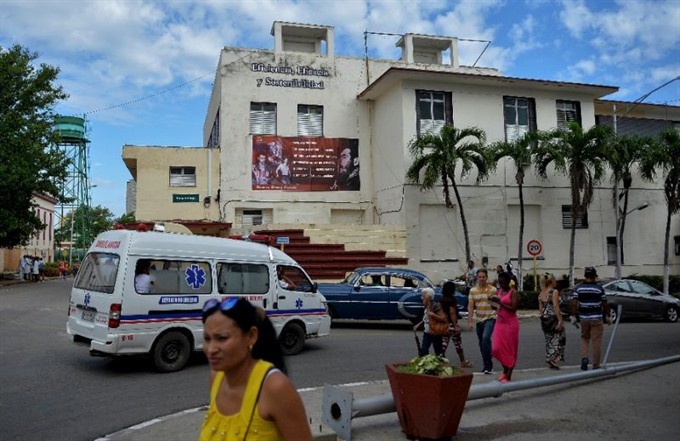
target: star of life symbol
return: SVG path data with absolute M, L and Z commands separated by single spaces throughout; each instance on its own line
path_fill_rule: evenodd
M 206 283 L 206 272 L 199 266 L 193 263 L 190 267 L 185 270 L 185 279 L 188 286 L 192 287 L 192 289 L 198 289 Z
M 295 305 L 297 309 L 301 309 L 303 306 L 303 300 L 299 298 L 298 298 L 295 303 Z
M 90 293 L 86 293 L 84 297 L 84 304 L 85 306 L 89 306 L 91 300 L 91 296 Z

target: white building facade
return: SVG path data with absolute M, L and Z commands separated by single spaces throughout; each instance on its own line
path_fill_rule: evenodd
M 420 134 L 451 122 L 458 128 L 477 126 L 486 132 L 488 142 L 509 139 L 528 130 L 549 130 L 574 119 L 587 129 L 596 123 L 595 102 L 616 91 L 617 87 L 505 77 L 495 69 L 459 66 L 456 38 L 405 34 L 397 44 L 402 50 L 401 61 L 335 56 L 333 27 L 277 22 L 273 23 L 274 50 L 223 48 L 204 127 L 204 147 L 220 149 L 219 192 L 219 220 L 241 228 L 251 225 L 381 225 L 405 229 L 410 267 L 421 270 L 436 280 L 461 275 L 465 266 L 465 247 L 458 205 L 447 210 L 440 187 L 424 192 L 404 179 L 412 158 L 408 150 L 409 142 Z M 474 261 L 492 267 L 518 257 L 519 203 L 513 163 L 503 161 L 487 180 L 476 186 L 474 174 L 460 183 Z M 530 170 L 524 179 L 525 241 L 539 240 L 544 248 L 538 269 L 562 274 L 568 272 L 570 229 L 570 192 L 567 177 L 553 174 L 543 182 Z M 630 207 L 648 202 L 647 210 L 630 214 L 626 223 L 623 274 L 662 274 L 666 208 L 661 183 L 645 183 L 636 175 L 630 194 Z M 600 276 L 613 276 L 615 255 L 611 249 L 616 228 L 610 180 L 602 181 L 576 235 L 575 268 L 593 265 L 600 269 Z M 680 218 L 674 215 L 671 227 L 671 275 L 680 272 Z M 673 107 L 662 124 L 678 124 L 680 109 Z M 533 265 L 525 260 L 524 269 Z M 442 64 L 448 53 L 450 62 Z

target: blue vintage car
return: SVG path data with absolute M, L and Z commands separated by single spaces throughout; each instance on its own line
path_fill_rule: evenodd
M 407 319 L 416 324 L 422 319 L 423 311 L 421 292 L 423 288 L 429 287 L 435 289 L 435 298 L 437 302 L 441 295 L 441 289 L 437 287 L 422 273 L 412 270 L 400 268 L 378 267 L 366 267 L 357 269 L 351 273 L 340 283 L 319 283 L 318 290 L 325 296 L 331 318 L 338 319 L 384 320 Z M 467 314 L 468 298 L 456 290 L 456 298 L 458 306 L 459 316 Z

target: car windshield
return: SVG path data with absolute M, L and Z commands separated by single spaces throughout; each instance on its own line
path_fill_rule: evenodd
M 88 253 L 80 266 L 74 286 L 81 289 L 109 293 L 113 293 L 119 262 L 119 256 L 115 254 L 105 253 Z
M 356 272 L 350 272 L 341 283 L 346 284 L 353 284 L 358 275 Z

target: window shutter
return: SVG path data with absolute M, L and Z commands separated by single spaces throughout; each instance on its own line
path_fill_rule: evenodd
M 571 229 L 572 215 L 571 206 L 567 205 L 562 205 L 562 224 L 564 229 Z M 588 227 L 587 212 L 580 216 L 575 219 L 575 229 L 587 229 Z
M 532 133 L 533 132 L 537 131 L 537 127 L 536 108 L 535 99 L 533 98 L 529 98 L 528 101 L 528 109 L 529 129 Z
M 298 105 L 298 119 L 297 124 L 298 136 L 323 137 L 323 106 Z
M 196 178 L 195 167 L 170 167 L 170 173 L 169 186 L 178 187 L 196 187 Z
M 250 118 L 250 134 L 276 134 L 276 112 L 277 108 L 275 103 L 251 103 Z

